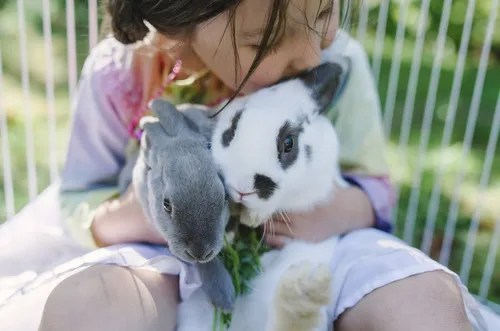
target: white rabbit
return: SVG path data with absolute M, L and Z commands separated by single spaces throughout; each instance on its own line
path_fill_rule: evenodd
M 225 184 L 231 198 L 246 207 L 242 223 L 254 227 L 264 224 L 276 212 L 303 212 L 322 204 L 331 198 L 336 188 L 348 185 L 341 177 L 339 165 L 339 145 L 336 133 L 330 121 L 323 114 L 332 104 L 343 88 L 351 64 L 346 58 L 343 62 L 323 64 L 307 72 L 245 97 L 234 100 L 219 115 L 212 138 L 212 153 L 224 179 Z M 251 292 L 236 299 L 230 329 L 234 331 L 257 330 L 287 331 L 328 330 L 326 306 L 332 302 L 332 287 L 331 260 L 338 238 L 334 237 L 320 243 L 308 243 L 297 240 L 290 241 L 282 250 L 272 250 L 261 258 L 263 271 L 250 283 Z M 193 316 L 193 326 L 181 330 L 210 330 L 213 314 L 202 293 L 198 293 L 198 311 L 184 312 Z
M 222 111 L 216 124 L 212 138 L 212 153 L 222 173 L 226 187 L 232 199 L 243 204 L 248 212 L 249 219 L 244 220 L 250 226 L 257 226 L 278 211 L 306 211 L 322 203 L 330 197 L 335 183 L 343 183 L 338 164 L 339 148 L 337 135 L 329 119 L 320 115 L 331 105 L 332 95 L 338 92 L 343 71 L 339 64 L 326 63 L 302 75 L 257 92 L 245 98 L 237 99 Z M 323 104 L 321 98 L 328 101 Z

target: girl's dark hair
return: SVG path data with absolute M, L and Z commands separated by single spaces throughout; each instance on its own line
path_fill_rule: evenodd
M 144 21 L 146 21 L 162 34 L 175 39 L 189 37 L 197 25 L 226 12 L 229 18 L 228 26 L 230 28 L 235 57 L 235 70 L 239 69 L 239 61 L 236 49 L 235 20 L 235 13 L 238 6 L 243 0 L 106 0 L 106 10 L 109 16 L 107 22 L 117 40 L 126 44 L 133 43 L 143 39 L 149 31 Z M 233 100 L 266 55 L 284 31 L 286 26 L 286 15 L 290 0 L 273 0 L 263 32 L 257 52 L 248 72 L 228 103 Z M 329 2 L 329 6 L 333 6 L 333 0 L 320 0 L 320 6 L 323 1 Z
M 235 8 L 242 0 L 107 0 L 106 7 L 107 11 L 111 17 L 111 25 L 112 31 L 116 39 L 125 44 L 133 43 L 143 39 L 149 31 L 144 21 L 148 22 L 160 32 L 165 34 L 170 37 L 181 38 L 190 34 L 197 24 L 215 17 L 228 9 Z

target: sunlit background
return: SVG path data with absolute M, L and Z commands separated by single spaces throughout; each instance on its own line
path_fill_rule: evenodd
M 344 27 L 364 44 L 370 57 L 374 76 L 379 88 L 385 127 L 389 140 L 388 155 L 399 198 L 399 204 L 395 211 L 396 234 L 458 272 L 474 294 L 500 304 L 500 257 L 497 253 L 500 234 L 500 154 L 496 149 L 500 117 L 500 17 L 499 0 L 372 0 L 342 4 Z M 69 94 L 74 92 L 77 77 L 90 46 L 97 41 L 96 1 L 36 0 L 0 0 L 0 109 L 1 133 L 0 222 L 18 211 L 40 192 L 57 179 L 57 174 L 63 161 L 69 128 L 70 111 Z

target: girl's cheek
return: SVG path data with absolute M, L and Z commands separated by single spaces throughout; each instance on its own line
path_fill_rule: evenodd
M 250 81 L 255 88 L 258 89 L 268 86 L 273 84 L 279 80 L 279 74 L 276 74 L 272 72 L 267 72 L 259 70 L 260 71 L 255 72 L 253 76 L 251 77 Z
M 252 92 L 258 89 L 271 85 L 275 83 L 281 79 L 284 73 L 283 67 L 274 61 L 266 61 L 266 58 L 259 66 L 257 69 L 252 75 L 249 80 L 250 86 L 254 89 Z

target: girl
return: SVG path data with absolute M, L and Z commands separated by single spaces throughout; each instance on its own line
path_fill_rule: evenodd
M 383 231 L 390 231 L 389 213 L 393 203 L 387 168 L 382 152 L 384 141 L 380 121 L 379 101 L 370 73 L 367 58 L 359 44 L 338 30 L 338 2 L 317 0 L 154 0 L 107 0 L 107 6 L 114 38 L 106 38 L 91 53 L 85 64 L 79 88 L 72 134 L 61 185 L 61 198 L 66 225 L 75 238 L 93 248 L 102 247 L 71 269 L 71 275 L 64 273 L 54 283 L 43 309 L 39 330 L 171 330 L 175 328 L 177 303 L 199 287 L 195 270 L 171 256 L 165 248 L 151 244 L 165 244 L 144 216 L 132 188 L 121 198 L 116 197 L 115 179 L 124 163 L 128 146 L 133 149 L 137 123 L 152 98 L 163 96 L 174 102 L 194 102 L 212 105 L 238 94 L 247 94 L 342 54 L 351 58 L 353 67 L 349 84 L 331 115 L 339 135 L 342 148 L 341 160 L 346 179 L 353 185 L 338 192 L 330 204 L 306 214 L 292 215 L 290 228 L 278 218 L 273 220 L 276 233 L 266 235 L 266 243 L 279 248 L 289 236 L 316 242 L 337 234 L 345 234 L 332 262 L 333 278 L 344 283 L 332 313 L 332 321 L 339 330 L 469 330 L 480 322 L 468 293 L 453 273 Z

